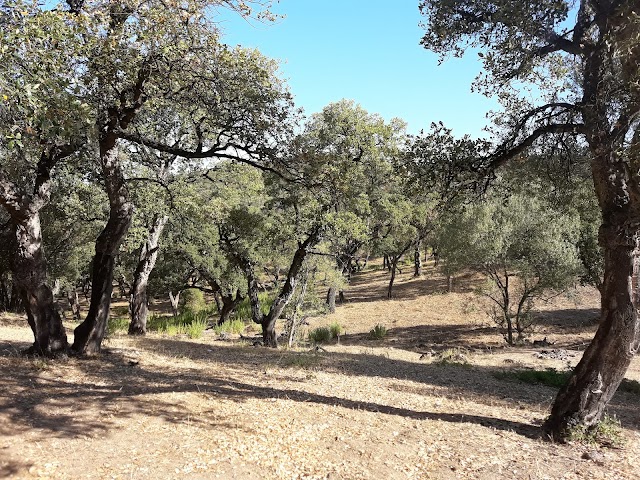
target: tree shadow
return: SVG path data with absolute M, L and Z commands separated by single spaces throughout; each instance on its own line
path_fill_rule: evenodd
M 215 404 L 199 418 L 175 406 L 174 401 L 163 398 L 161 394 L 194 393 L 211 400 L 226 399 L 241 403 L 251 399 L 284 399 L 307 404 L 311 403 L 404 417 L 419 420 L 439 420 L 453 423 L 468 422 L 503 430 L 513 431 L 533 439 L 540 434 L 534 425 L 485 416 L 407 409 L 372 401 L 361 401 L 297 389 L 253 384 L 230 378 L 222 378 L 190 369 L 163 371 L 148 369 L 141 365 L 130 366 L 126 357 L 114 352 L 99 359 L 71 360 L 73 367 L 83 371 L 87 377 L 82 384 L 62 380 L 46 381 L 33 375 L 23 363 L 14 365 L 15 376 L 0 378 L 0 388 L 5 392 L 0 402 L 0 409 L 11 425 L 11 432 L 40 429 L 43 436 L 75 437 L 95 434 L 112 428 L 113 424 L 108 419 L 109 407 L 117 403 L 123 404 L 118 410 L 118 417 L 127 418 L 137 413 L 150 414 L 171 423 L 193 422 L 221 428 L 239 428 L 235 424 L 213 421 L 210 413 L 215 416 Z M 388 376 L 394 371 L 395 362 L 366 355 L 355 364 L 343 366 L 346 372 L 359 372 L 360 367 L 375 360 L 379 363 L 392 363 L 384 370 L 379 370 L 377 374 Z M 232 354 L 226 348 L 214 355 L 217 361 L 232 358 L 235 365 L 237 351 Z M 204 354 L 198 351 L 207 346 L 196 344 L 192 358 L 201 358 Z M 90 419 L 83 413 L 88 410 L 100 412 L 98 418 Z M 437 383 L 443 383 L 441 378 L 424 375 L 422 381 L 438 378 Z M 247 355 L 240 361 L 253 365 L 253 360 Z M 74 414 L 59 414 L 64 405 Z M 356 355 L 341 355 L 339 363 Z M 19 401 L 22 396 L 27 401 Z
M 465 324 L 453 324 L 451 325 L 420 325 L 408 327 L 393 327 L 388 329 L 384 339 L 384 345 L 400 349 L 423 353 L 428 350 L 440 351 L 446 349 L 460 347 L 467 349 L 487 349 L 487 341 L 481 341 L 477 336 L 494 336 L 499 342 L 499 334 L 494 327 L 481 326 L 475 327 Z M 382 343 L 378 340 L 372 339 L 369 333 L 341 334 L 340 343 L 346 346 L 376 346 Z

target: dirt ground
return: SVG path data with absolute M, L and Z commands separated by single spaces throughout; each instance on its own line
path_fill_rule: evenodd
M 487 319 L 482 302 L 471 292 L 475 279 L 458 278 L 455 293 L 444 293 L 446 283 L 431 270 L 422 279 L 413 279 L 407 270 L 399 277 L 394 300 L 384 300 L 387 274 L 377 269 L 357 276 L 346 294 L 348 302 L 331 315 L 310 319 L 307 329 L 338 322 L 346 329 L 339 341 L 318 350 L 307 347 L 277 351 L 254 346 L 242 339 L 221 339 L 211 333 L 198 340 L 158 335 L 136 338 L 116 334 L 106 342 L 107 352 L 100 358 L 27 359 L 18 355 L 32 340 L 23 320 L 7 315 L 0 320 L 0 477 L 23 479 L 415 479 L 633 479 L 640 473 L 640 394 L 618 392 L 608 411 L 621 421 L 624 447 L 608 448 L 577 443 L 562 446 L 540 438 L 539 428 L 557 391 L 547 386 L 525 384 L 498 374 L 507 370 L 524 367 L 565 369 L 579 361 L 580 352 L 594 332 L 599 300 L 594 290 L 582 288 L 542 306 L 534 338 L 556 343 L 546 349 L 566 349 L 566 359 L 537 358 L 542 347 L 506 347 Z M 379 323 L 389 328 L 384 340 L 370 340 L 368 331 Z M 627 378 L 640 381 L 640 364 L 635 359 Z M 443 352 L 454 353 L 452 362 L 442 362 Z

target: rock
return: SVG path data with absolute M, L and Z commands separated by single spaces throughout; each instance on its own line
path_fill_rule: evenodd
M 584 452 L 581 458 L 585 460 L 593 461 L 595 463 L 599 465 L 604 465 L 605 461 L 605 455 L 602 453 L 596 450 L 591 450 L 593 451 L 588 451 Z

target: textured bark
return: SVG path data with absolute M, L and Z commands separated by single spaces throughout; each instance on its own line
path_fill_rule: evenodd
M 221 306 L 220 311 L 219 309 L 220 315 L 218 321 L 218 325 L 222 325 L 224 322 L 228 321 L 231 315 L 236 308 L 244 299 L 237 289 L 235 293 L 225 294 L 220 294 Z
M 149 279 L 157 261 L 159 240 L 161 236 L 168 219 L 168 215 L 159 215 L 155 217 L 149 230 L 147 238 L 141 247 L 135 272 L 133 278 L 133 284 L 131 289 L 130 308 L 131 320 L 128 331 L 129 335 L 142 335 L 146 334 L 146 326 L 148 314 L 148 296 L 147 292 Z
M 75 152 L 77 147 L 66 146 L 44 149 L 37 165 L 33 192 L 28 194 L 20 189 L 0 170 L 0 202 L 10 216 L 16 247 L 12 264 L 12 276 L 13 290 L 11 296 L 11 302 L 15 308 L 19 298 L 27 314 L 27 319 L 34 335 L 34 343 L 27 353 L 47 354 L 67 348 L 67 336 L 55 304 L 52 291 L 47 282 L 47 266 L 45 254 L 42 244 L 42 235 L 39 214 L 43 207 L 48 204 L 50 197 L 51 181 L 50 172 L 57 162 Z
M 331 287 L 330 287 L 327 293 L 327 298 L 326 302 L 330 313 L 335 313 L 336 309 L 336 302 L 337 288 L 333 286 Z
M 81 316 L 81 312 L 77 290 L 74 289 L 67 292 L 67 297 L 68 301 L 72 314 L 73 319 L 80 322 Z
M 421 255 L 422 241 L 419 237 L 415 242 L 414 261 L 414 277 L 422 277 L 422 264 Z
M 169 297 L 172 309 L 172 313 L 174 317 L 178 316 L 178 312 L 179 302 L 181 291 L 178 291 L 174 297 L 173 292 L 169 291 Z
M 20 293 L 27 315 L 27 319 L 34 335 L 34 345 L 29 349 L 29 353 L 46 354 L 57 351 L 65 350 L 67 346 L 67 339 L 66 332 L 54 301 L 54 297 L 51 289 L 46 283 L 46 262 L 42 245 L 40 221 L 38 214 L 34 214 L 15 226 L 16 241 L 18 246 L 13 266 L 13 278 Z
M 252 320 L 262 326 L 263 340 L 263 344 L 268 347 L 277 348 L 277 338 L 275 328 L 276 322 L 284 309 L 294 294 L 297 282 L 297 278 L 303 265 L 309 250 L 319 242 L 321 237 L 321 231 L 319 226 L 316 226 L 303 242 L 299 242 L 283 285 L 278 295 L 275 299 L 267 315 L 264 315 L 261 311 L 258 295 L 258 282 L 254 270 L 253 265 L 236 255 L 238 261 L 243 262 L 248 281 L 248 292 L 252 313 Z
M 92 265 L 92 288 L 90 305 L 87 317 L 74 331 L 74 339 L 73 350 L 79 354 L 92 355 L 100 352 L 109 317 L 114 274 L 115 259 L 120 245 L 129 228 L 133 214 L 133 205 L 130 200 L 126 182 L 119 161 L 115 135 L 108 134 L 100 141 L 100 157 L 105 189 L 109 198 L 110 210 L 108 222 L 96 240 L 95 253 Z

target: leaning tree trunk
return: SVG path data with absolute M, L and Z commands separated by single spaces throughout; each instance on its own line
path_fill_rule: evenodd
M 552 438 L 565 439 L 573 426 L 594 427 L 600 420 L 605 408 L 617 389 L 640 344 L 640 318 L 637 311 L 640 306 L 638 265 L 640 250 L 640 203 L 639 179 L 613 147 L 596 143 L 607 136 L 603 135 L 590 139 L 590 146 L 594 155 L 592 166 L 594 185 L 602 213 L 602 223 L 599 233 L 599 241 L 604 253 L 604 277 L 601 292 L 601 304 L 600 323 L 594 338 L 585 351 L 568 382 L 559 392 L 553 405 L 550 416 L 542 427 Z M 640 133 L 636 133 L 635 140 L 640 143 Z
M 129 335 L 142 335 L 146 334 L 146 326 L 148 314 L 148 296 L 147 291 L 149 278 L 157 261 L 159 240 L 161 235 L 168 220 L 168 215 L 157 215 L 154 220 L 149 230 L 147 238 L 141 247 L 137 266 L 133 278 L 133 284 L 131 290 L 130 306 L 131 320 L 128 331 Z
M 15 226 L 15 232 L 17 244 L 17 252 L 13 264 L 13 279 L 22 299 L 27 315 L 27 319 L 34 335 L 34 343 L 27 353 L 45 354 L 67 349 L 67 338 L 65 329 L 55 304 L 52 291 L 46 282 L 46 262 L 42 245 L 40 221 L 38 213 L 34 213 Z
M 107 224 L 96 240 L 95 251 L 92 266 L 92 288 L 90 305 L 87 317 L 74 331 L 74 339 L 73 350 L 80 354 L 92 355 L 100 352 L 108 321 L 113 287 L 114 267 L 119 247 L 130 226 L 133 214 L 133 205 L 130 200 L 126 182 L 119 162 L 115 136 L 110 135 L 101 142 L 100 151 L 103 177 L 110 205 L 110 212 Z
M 222 325 L 223 323 L 228 321 L 231 315 L 236 308 L 242 301 L 245 298 L 236 290 L 235 294 L 232 292 L 228 294 L 221 294 L 220 296 L 222 305 L 219 311 L 220 315 L 218 321 L 218 325 Z
M 393 255 L 390 259 L 390 270 L 391 274 L 388 286 L 387 296 L 388 300 L 392 298 L 392 292 L 393 286 L 395 279 L 398 261 L 399 261 L 399 257 Z
M 637 351 L 640 339 L 640 329 L 638 313 L 638 275 L 634 268 L 638 253 L 636 241 L 632 232 L 626 232 L 621 228 L 617 234 L 607 234 L 603 227 L 601 234 L 605 256 L 605 273 L 603 286 L 600 325 L 593 340 L 588 347 L 565 387 L 558 393 L 550 415 L 542 428 L 553 438 L 564 439 L 573 426 L 580 425 L 588 427 L 594 426 L 600 420 L 606 406 L 619 386 L 634 355 Z

